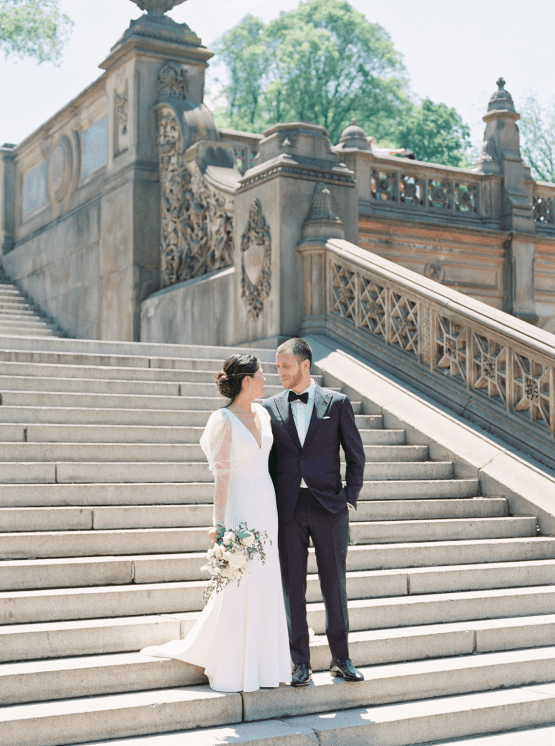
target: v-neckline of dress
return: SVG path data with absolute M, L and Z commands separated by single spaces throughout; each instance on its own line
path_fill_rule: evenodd
M 256 437 L 244 423 L 240 419 L 233 411 L 228 408 L 230 407 L 225 407 L 226 410 L 232 414 L 235 418 L 241 425 L 251 436 L 254 440 L 256 444 L 258 449 L 261 450 L 262 448 L 263 433 L 262 432 L 262 419 L 258 413 L 258 412 L 254 413 L 259 416 L 260 428 L 260 436 L 261 434 L 260 446 Z

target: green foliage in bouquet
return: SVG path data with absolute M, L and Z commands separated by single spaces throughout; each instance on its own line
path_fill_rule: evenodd
M 200 569 L 206 570 L 212 575 L 204 594 L 205 603 L 213 594 L 221 592 L 228 584 L 236 582 L 239 584 L 243 575 L 249 571 L 248 565 L 258 555 L 263 565 L 267 559 L 264 549 L 265 542 L 270 540 L 267 533 L 248 528 L 247 524 L 243 521 L 237 529 L 228 529 L 220 527 L 213 546 L 207 553 L 207 564 Z

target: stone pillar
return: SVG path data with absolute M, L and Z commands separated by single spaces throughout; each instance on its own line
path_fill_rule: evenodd
M 10 144 L 5 144 L 0 149 L 0 256 L 8 252 L 13 248 L 15 239 L 15 213 L 16 207 L 15 203 L 16 187 L 16 169 L 15 156 L 13 150 L 14 146 Z
M 493 93 L 488 105 L 488 110 L 483 119 L 486 125 L 482 150 L 473 170 L 486 174 L 500 174 L 502 178 L 501 219 L 503 228 L 510 232 L 510 239 L 507 243 L 507 265 L 504 307 L 507 312 L 532 323 L 539 322 L 535 307 L 534 268 L 535 245 L 530 235 L 536 232 L 533 211 L 525 183 L 528 169 L 521 158 L 519 132 L 516 123 L 520 117 L 516 110 L 510 93 L 504 89 L 505 81 L 501 77 L 497 82 L 498 90 Z
M 184 24 L 178 24 L 162 13 L 179 3 L 174 0 L 141 0 L 136 4 L 149 12 L 131 24 L 101 66 L 106 72 L 106 89 L 108 101 L 108 165 L 101 205 L 100 281 L 101 285 L 100 335 L 101 339 L 138 340 L 140 332 L 140 302 L 160 287 L 160 220 L 161 208 L 157 114 L 155 108 L 161 93 L 161 86 L 174 84 L 174 93 L 192 109 L 202 105 L 205 67 L 212 53 L 202 46 L 200 39 Z M 163 70 L 172 70 L 173 79 L 165 78 Z
M 358 202 L 353 173 L 340 160 L 339 156 L 332 148 L 326 130 L 321 126 L 300 122 L 275 125 L 266 131 L 260 143 L 260 152 L 254 167 L 245 173 L 235 197 L 235 271 L 236 292 L 235 327 L 238 331 L 237 343 L 265 339 L 272 345 L 280 338 L 297 334 L 304 314 L 304 298 L 303 261 L 296 247 L 302 239 L 322 236 L 322 231 L 329 236 L 338 236 L 345 229 L 346 239 L 356 242 L 358 234 Z M 315 193 L 325 192 L 324 201 L 333 206 L 325 215 L 313 214 L 315 222 L 320 221 L 319 229 L 302 227 L 310 215 Z

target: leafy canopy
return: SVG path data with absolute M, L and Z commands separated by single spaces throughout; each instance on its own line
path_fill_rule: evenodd
M 67 15 L 61 12 L 59 5 L 59 0 L 0 0 L 0 48 L 4 53 L 6 58 L 12 56 L 18 58 L 31 57 L 39 63 L 50 61 L 59 64 L 61 60 L 61 52 L 71 30 L 73 23 Z
M 403 119 L 398 129 L 397 139 L 402 143 L 403 147 L 414 151 L 419 159 L 452 166 L 470 166 L 466 159 L 466 151 L 471 147 L 470 130 L 456 110 L 442 103 L 436 104 L 428 98 L 424 98 L 420 105 L 414 108 Z
M 381 26 L 369 22 L 344 0 L 304 0 L 296 10 L 282 13 L 267 25 L 250 15 L 220 38 L 215 50 L 225 70 L 226 85 L 223 90 L 227 103 L 220 115 L 220 125 L 239 129 L 262 130 L 278 121 L 303 120 L 323 124 L 335 143 L 353 116 L 364 122 L 380 135 L 385 134 L 387 121 L 398 120 L 408 102 L 404 89 L 407 84 L 404 66 L 387 33 Z
M 535 95 L 529 93 L 522 108 L 520 129 L 521 135 L 521 151 L 524 159 L 530 166 L 534 177 L 539 180 L 551 182 L 555 182 L 555 96 L 549 106 L 542 108 Z
M 277 122 L 302 120 L 324 125 L 335 144 L 353 116 L 384 147 L 406 147 L 415 151 L 419 159 L 434 161 L 449 165 L 466 165 L 465 152 L 469 145 L 469 130 L 455 110 L 426 99 L 419 104 L 411 100 L 408 77 L 401 56 L 395 49 L 389 35 L 380 25 L 370 22 L 345 0 L 302 0 L 296 10 L 281 13 L 279 17 L 266 25 L 258 18 L 248 15 L 215 43 L 216 67 L 222 72 L 224 105 L 215 114 L 219 126 L 235 129 L 260 132 Z

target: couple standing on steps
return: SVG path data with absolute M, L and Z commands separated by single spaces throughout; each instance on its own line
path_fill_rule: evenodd
M 307 565 L 310 538 L 315 550 L 319 578 L 326 611 L 326 633 L 332 657 L 330 673 L 352 682 L 364 679 L 351 662 L 348 650 L 348 617 L 346 583 L 346 561 L 348 545 L 349 511 L 355 509 L 363 478 L 365 454 L 349 399 L 344 395 L 318 386 L 310 377 L 312 351 L 307 341 L 293 338 L 277 348 L 276 367 L 286 391 L 259 404 L 254 401 L 264 395 L 265 380 L 259 359 L 249 354 L 235 354 L 226 361 L 216 380 L 220 393 L 231 400 L 229 405 L 212 413 L 200 442 L 215 478 L 214 519 L 210 535 L 213 541 L 219 525 L 233 530 L 243 523 L 270 536 L 265 546 L 266 561 L 263 566 L 258 556 L 250 561 L 249 572 L 217 594 L 213 594 L 187 638 L 140 651 L 148 656 L 178 659 L 204 668 L 212 689 L 225 692 L 254 691 L 262 687 L 276 687 L 285 681 L 296 687 L 309 684 L 311 677 L 309 634 L 306 605 Z M 340 445 L 344 451 L 347 467 L 344 487 L 340 471 Z

